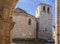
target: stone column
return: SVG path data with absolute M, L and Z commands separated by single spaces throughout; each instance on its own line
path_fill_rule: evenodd
M 55 0 L 55 11 L 56 19 L 55 23 L 56 21 L 55 25 L 56 35 L 55 44 L 60 44 L 60 0 Z
M 3 20 L 0 19 L 0 44 L 11 44 L 12 40 L 11 38 L 11 34 L 12 28 L 14 24 L 13 22 L 9 21 L 5 20 L 7 21 Z
M 12 40 L 12 34 L 11 36 L 12 29 L 14 25 L 14 22 L 12 20 L 12 13 L 14 6 L 15 8 L 16 2 L 19 0 L 0 0 L 0 44 L 11 44 Z

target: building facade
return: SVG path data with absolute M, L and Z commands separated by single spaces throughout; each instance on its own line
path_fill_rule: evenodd
M 25 11 L 20 8 L 16 8 L 14 11 L 14 13 L 12 17 L 13 17 L 13 20 L 15 23 L 13 30 L 13 39 L 35 39 L 36 37 L 36 18 L 33 16 L 29 14 Z
M 43 39 L 47 39 L 45 40 L 50 39 L 52 38 L 52 7 L 50 5 L 46 4 L 39 4 L 36 9 L 36 16 L 38 23 L 38 38 Z

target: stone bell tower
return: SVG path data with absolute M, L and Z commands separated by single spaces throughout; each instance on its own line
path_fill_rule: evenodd
M 51 13 L 52 9 L 52 5 L 51 7 L 49 4 L 40 3 L 40 5 L 39 3 L 36 9 L 36 17 L 38 20 L 38 38 L 47 40 L 52 38 L 52 11 Z
M 56 36 L 55 40 L 55 44 L 60 44 L 60 0 L 55 0 L 55 13 L 56 17 L 55 26 Z
M 0 44 L 11 44 L 12 39 L 11 34 L 14 23 L 12 20 L 12 13 L 14 6 L 15 8 L 16 2 L 19 0 L 0 0 Z

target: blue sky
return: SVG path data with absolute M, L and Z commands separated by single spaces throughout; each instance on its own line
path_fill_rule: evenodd
M 55 18 L 55 0 L 19 0 L 17 4 L 16 3 L 16 7 L 19 7 L 26 11 L 28 12 L 26 13 L 29 13 L 33 15 L 33 16 L 37 15 L 35 14 L 36 6 L 41 3 L 45 3 L 51 5 L 52 7 L 52 11 L 53 21 Z

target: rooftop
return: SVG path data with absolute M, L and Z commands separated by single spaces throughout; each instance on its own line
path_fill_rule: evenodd
M 18 12 L 17 13 L 25 13 L 25 14 L 23 14 L 24 16 L 31 16 L 31 17 L 36 17 L 26 12 L 26 11 L 18 7 L 18 8 L 15 8 L 14 13 Z M 22 14 L 21 15 L 22 15 Z
M 52 7 L 51 5 L 44 3 L 40 3 L 36 6 L 43 5 L 47 6 Z

